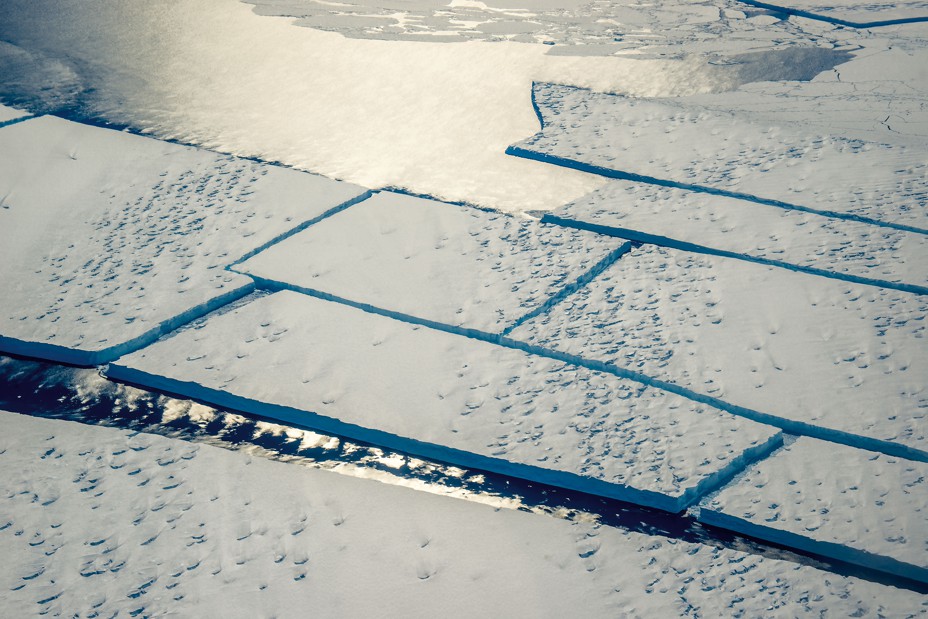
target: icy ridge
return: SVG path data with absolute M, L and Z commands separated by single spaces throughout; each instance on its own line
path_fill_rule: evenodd
M 801 421 L 787 419 L 742 406 L 639 372 L 610 363 L 572 354 L 514 339 L 505 335 L 449 325 L 347 299 L 318 290 L 258 277 L 251 275 L 258 289 L 274 292 L 286 290 L 338 303 L 396 320 L 494 344 L 596 371 L 635 381 L 647 386 L 651 386 L 759 423 L 772 426 L 789 433 L 879 452 L 912 460 L 928 462 L 928 451 L 888 441 L 819 426 Z

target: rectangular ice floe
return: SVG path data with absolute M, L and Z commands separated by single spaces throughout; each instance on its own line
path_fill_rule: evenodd
M 372 198 L 261 253 L 239 266 L 236 270 L 285 286 L 317 291 L 362 304 L 453 326 L 497 333 L 562 292 L 599 265 L 610 262 L 627 249 L 626 241 L 530 220 L 394 193 L 378 193 Z
M 654 100 L 635 99 L 549 84 L 535 84 L 534 99 L 544 125 L 539 133 L 508 149 L 513 154 L 622 179 L 638 180 L 731 196 L 755 202 L 758 208 L 806 209 L 838 218 L 851 219 L 928 233 L 928 214 L 923 206 L 928 198 L 928 164 L 922 148 L 809 134 L 803 125 L 783 123 L 777 126 L 751 120 L 749 115 Z
M 807 438 L 801 438 L 750 468 L 741 478 L 701 504 L 699 520 L 763 539 L 928 583 L 928 464 Z
M 16 122 L 29 116 L 28 112 L 23 111 L 0 104 L 0 127 L 2 127 L 13 122 Z
M 742 258 L 841 279 L 886 286 L 928 294 L 928 235 L 793 210 L 761 207 L 745 200 L 631 181 L 618 180 L 547 215 L 543 221 L 594 230 L 636 240 Z
M 645 245 L 636 248 L 590 283 L 552 309 L 515 329 L 510 336 L 533 346 L 549 348 L 593 362 L 636 371 L 696 397 L 707 396 L 792 431 L 870 447 L 921 459 L 928 458 L 928 348 L 925 344 L 928 296 L 834 280 L 734 259 Z
M 286 291 L 264 297 L 121 359 L 107 370 L 111 377 L 298 424 L 302 424 L 428 457 L 676 511 L 680 510 L 752 460 L 772 450 L 782 440 L 776 430 L 644 385 L 527 353 L 369 313 L 348 306 Z
M 299 172 L 111 130 L 78 124 L 53 117 L 42 117 L 4 128 L 0 135 L 0 262 L 0 350 L 79 364 L 102 363 L 154 339 L 177 324 L 252 289 L 252 280 L 223 268 L 278 237 L 363 194 L 362 188 Z

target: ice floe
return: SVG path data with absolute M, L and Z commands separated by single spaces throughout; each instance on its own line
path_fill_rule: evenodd
M 679 511 L 752 460 L 772 450 L 781 440 L 776 430 L 641 384 L 485 342 L 414 325 L 286 290 L 257 300 L 121 359 L 107 368 L 112 378 L 175 393 L 429 457 L 675 511 Z
M 24 111 L 7 106 L 0 105 L 0 127 L 4 126 L 23 119 L 29 116 L 29 113 Z
M 247 277 L 227 271 L 224 267 L 320 216 L 366 194 L 362 188 L 307 174 L 125 133 L 42 116 L 0 130 L 0 262 L 0 350 L 85 365 L 105 362 L 155 339 L 180 324 L 253 289 L 253 282 Z
M 579 524 L 461 501 L 146 434 L 1 413 L 0 459 L 5 473 L 0 479 L 0 548 L 5 566 L 0 576 L 5 612 L 15 617 L 38 614 L 159 615 L 250 617 L 272 614 L 283 617 L 305 616 L 308 610 L 323 616 L 471 616 L 552 617 L 676 616 L 686 614 L 761 616 L 816 614 L 914 616 L 927 610 L 924 596 L 774 558 L 590 524 Z
M 705 522 L 792 547 L 882 570 L 928 583 L 928 464 L 802 437 L 751 468 L 741 477 L 702 505 L 699 518 Z
M 618 180 L 545 216 L 543 221 L 671 247 L 734 257 L 861 283 L 886 286 L 924 294 L 928 293 L 928 235 L 787 209 L 769 208 L 739 199 L 631 181 Z
M 509 153 L 613 177 L 678 187 L 757 202 L 758 208 L 781 208 L 807 210 L 824 215 L 928 233 L 928 215 L 923 207 L 928 197 L 928 162 L 921 148 L 823 135 L 809 135 L 801 125 L 784 123 L 778 126 L 755 122 L 737 114 L 675 103 L 668 100 L 644 100 L 590 92 L 582 89 L 548 84 L 535 84 L 533 97 L 543 124 L 540 133 L 509 148 Z
M 239 271 L 268 284 L 316 291 L 350 301 L 453 326 L 498 333 L 569 288 L 595 268 L 609 262 L 628 247 L 626 241 L 529 220 L 385 191 L 282 242 L 235 267 Z
M 798 432 L 926 459 L 928 455 L 925 418 L 928 414 L 928 347 L 924 346 L 928 296 L 845 282 L 734 259 L 645 245 L 631 251 L 587 285 L 550 310 L 521 325 L 510 334 L 512 338 L 644 374 L 690 392 L 750 410 L 742 412 Z

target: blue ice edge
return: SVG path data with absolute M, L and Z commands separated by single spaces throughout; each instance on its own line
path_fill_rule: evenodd
M 483 341 L 573 365 L 627 379 L 679 395 L 686 398 L 762 424 L 776 427 L 790 434 L 810 437 L 916 461 L 928 462 L 928 451 L 881 439 L 877 439 L 780 417 L 734 404 L 639 372 L 594 359 L 590 359 L 513 339 L 504 334 L 496 334 L 434 321 L 352 300 L 318 290 L 260 277 L 252 274 L 240 273 L 251 277 L 259 290 L 274 292 L 287 290 L 338 303 L 404 322 Z
M 188 323 L 238 300 L 254 292 L 256 286 L 253 282 L 246 282 L 232 290 L 208 300 L 162 322 L 140 335 L 122 343 L 98 350 L 83 350 L 40 342 L 28 341 L 0 335 L 0 352 L 72 365 L 90 367 L 108 363 L 120 357 L 150 345 L 165 335 Z
M 694 253 L 699 253 L 741 260 L 829 278 L 858 284 L 876 286 L 921 295 L 928 295 L 928 287 L 854 275 L 814 267 L 802 266 L 787 262 L 719 249 L 643 232 L 628 228 L 590 223 L 582 220 L 548 214 L 545 214 L 541 221 L 547 223 L 631 240 Z
M 845 220 L 921 234 L 928 235 L 928 229 L 875 219 L 850 213 L 815 209 L 764 197 L 707 186 L 685 183 L 618 170 L 545 153 L 516 145 L 510 145 L 504 152 L 508 155 L 572 169 L 608 178 L 638 182 L 653 185 L 737 199 L 788 210 L 794 210 L 831 218 Z
M 697 514 L 698 521 L 763 540 L 827 557 L 847 563 L 881 571 L 913 580 L 928 585 L 928 568 L 918 566 L 885 556 L 849 547 L 838 543 L 816 540 L 806 536 L 761 525 L 705 507 L 700 507 Z
M 331 433 L 367 443 L 463 467 L 480 469 L 504 475 L 654 508 L 673 513 L 680 513 L 727 483 L 737 474 L 755 462 L 765 458 L 783 444 L 783 433 L 777 432 L 764 442 L 746 449 L 723 468 L 686 489 L 677 497 L 588 477 L 565 471 L 559 471 L 511 461 L 405 437 L 384 431 L 365 427 L 297 408 L 264 402 L 203 386 L 197 383 L 169 378 L 113 363 L 106 368 L 104 373 L 109 379 L 201 401 L 219 407 L 243 412 L 327 433 Z
M 928 22 L 928 16 L 859 22 L 836 18 L 809 11 L 787 7 L 781 5 L 754 0 L 738 0 L 743 4 L 772 11 L 805 18 L 858 29 L 915 23 Z
M 254 279 L 249 275 L 236 272 L 232 268 L 271 246 L 282 241 L 323 220 L 373 196 L 372 190 L 366 190 L 358 195 L 329 209 L 317 216 L 301 223 L 247 253 L 227 266 L 226 270 L 248 277 L 250 281 L 244 283 L 232 290 L 207 300 L 159 323 L 151 329 L 136 337 L 116 345 L 97 350 L 84 350 L 0 335 L 0 353 L 4 353 L 78 366 L 91 367 L 105 364 L 150 345 L 159 339 L 183 326 L 252 294 L 256 289 Z
M 0 128 L 2 128 L 23 122 L 37 117 L 36 115 L 26 114 L 25 116 L 19 117 L 9 120 L 0 122 Z

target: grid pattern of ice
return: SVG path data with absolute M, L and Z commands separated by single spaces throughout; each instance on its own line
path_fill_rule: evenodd
M 380 193 L 362 203 L 324 221 L 251 258 L 237 268 L 244 273 L 298 287 L 317 290 L 350 300 L 450 325 L 492 332 L 500 331 L 559 292 L 624 244 L 622 240 L 528 220 L 394 193 Z
M 117 348 L 185 312 L 252 285 L 251 280 L 222 268 L 263 244 L 363 192 L 362 188 L 299 172 L 110 130 L 74 123 L 54 117 L 42 117 L 7 127 L 0 134 L 0 258 L 4 266 L 0 273 L 0 336 L 22 342 L 47 344 L 92 353 Z
M 893 290 L 854 284 L 742 261 L 645 245 L 634 250 L 585 287 L 546 313 L 513 330 L 511 338 L 628 368 L 740 406 L 787 419 L 900 444 L 924 452 L 928 451 L 928 348 L 925 344 L 928 297 Z
M 928 577 L 928 463 L 911 461 L 803 437 L 752 467 L 737 482 L 728 486 L 701 507 L 705 510 L 722 513 L 741 520 L 741 532 L 775 541 L 779 532 L 795 534 L 812 541 L 847 547 L 848 553 L 818 545 L 819 553 L 835 555 L 840 559 L 866 563 L 865 555 L 855 555 L 855 551 L 891 558 L 919 569 L 923 581 Z
M 758 259 L 775 261 L 800 267 L 871 280 L 928 287 L 928 236 L 864 223 L 821 216 L 806 212 L 764 207 L 744 200 L 629 181 L 618 180 L 551 213 L 556 217 L 590 225 L 616 229 L 619 236 L 628 231 L 663 237 L 672 242 L 681 242 Z
M 480 341 L 413 325 L 288 291 L 267 296 L 123 358 L 108 368 L 109 376 L 216 402 L 225 393 L 248 399 L 235 406 L 270 417 L 280 417 L 274 405 L 307 412 L 286 421 L 313 425 L 327 431 L 325 418 L 352 425 L 338 430 L 364 440 L 462 464 L 513 473 L 504 463 L 515 463 L 517 475 L 673 509 L 682 509 L 701 483 L 709 483 L 730 466 L 740 466 L 747 450 L 763 449 L 779 437 L 775 430 L 641 384 Z M 652 497 L 636 497 L 635 490 L 656 494 Z M 423 444 L 439 447 L 423 453 Z M 567 473 L 571 478 L 565 483 L 558 474 Z
M 928 229 L 928 214 L 923 206 L 928 200 L 928 162 L 920 148 L 827 136 L 811 136 L 799 125 L 764 126 L 738 114 L 661 101 L 635 99 L 550 84 L 535 84 L 535 101 L 545 122 L 542 131 L 515 146 L 530 151 L 554 156 L 588 165 L 685 184 L 741 193 L 824 211 Z

